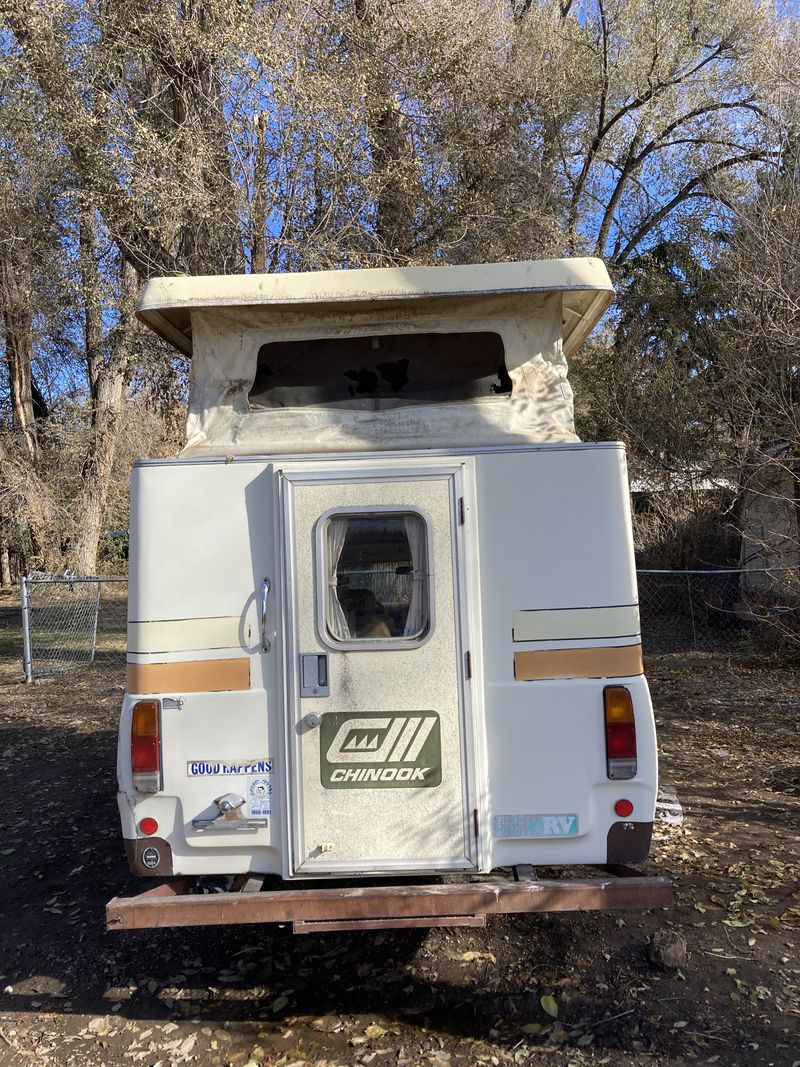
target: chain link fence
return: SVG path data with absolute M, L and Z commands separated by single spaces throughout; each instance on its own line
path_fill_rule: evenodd
M 764 648 L 800 647 L 800 570 L 772 569 L 682 570 L 638 570 L 638 582 L 643 646 L 645 653 L 678 653 L 701 652 L 731 654 L 752 652 Z M 22 579 L 22 602 L 25 675 L 29 682 L 91 663 L 114 667 L 124 681 L 126 654 L 127 579 L 83 577 L 34 573 Z
M 126 658 L 127 579 L 58 575 L 36 572 L 21 578 L 21 591 L 24 669 L 27 682 L 61 673 L 89 663 L 116 668 L 124 678 Z
M 646 653 L 683 653 L 687 652 L 736 653 L 795 646 L 800 638 L 800 571 L 796 568 L 748 568 L 711 570 L 637 570 L 643 648 Z
M 752 627 L 740 607 L 740 570 L 706 572 L 694 571 L 639 570 L 637 574 L 643 647 L 645 651 L 653 653 L 698 651 L 719 652 L 736 650 L 744 642 Z

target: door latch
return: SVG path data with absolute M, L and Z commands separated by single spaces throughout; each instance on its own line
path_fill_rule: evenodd
M 330 695 L 328 654 L 313 653 L 311 654 L 300 654 L 300 697 L 326 697 Z

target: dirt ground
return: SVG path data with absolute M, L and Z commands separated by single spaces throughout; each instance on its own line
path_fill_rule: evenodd
M 129 875 L 120 841 L 114 793 L 116 719 L 121 696 L 120 671 L 91 667 L 34 687 L 22 684 L 17 610 L 0 603 L 0 930 L 0 1067 L 26 1063 L 160 1067 L 181 1064 L 298 1067 L 517 1064 L 581 1067 L 592 1064 L 800 1065 L 800 671 L 741 659 L 659 657 L 648 664 L 659 726 L 662 780 L 677 787 L 687 820 L 657 845 L 645 870 L 671 876 L 677 901 L 670 911 L 496 918 L 483 930 L 447 930 L 294 936 L 289 928 L 235 927 L 108 934 L 104 930 L 104 904 L 112 896 L 144 887 Z M 679 970 L 662 970 L 647 960 L 650 937 L 664 929 L 681 932 L 688 946 L 687 964 Z

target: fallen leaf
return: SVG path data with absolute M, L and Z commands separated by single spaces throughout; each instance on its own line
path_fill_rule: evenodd
M 313 1020 L 311 1025 L 314 1030 L 325 1033 L 331 1033 L 339 1030 L 344 1029 L 345 1025 L 342 1019 L 335 1016 L 322 1016 Z
M 192 1051 L 196 1042 L 197 1036 L 196 1034 L 192 1034 L 181 1043 L 176 1051 L 178 1056 L 184 1059 L 188 1058 Z
M 103 1017 L 97 1017 L 91 1020 L 87 1025 L 87 1030 L 91 1033 L 97 1036 L 102 1037 L 108 1036 L 113 1030 L 113 1026 L 108 1016 Z
M 558 1018 L 558 1006 L 556 998 L 549 994 L 545 994 L 540 999 L 540 1004 L 544 1011 L 554 1019 Z
M 492 953 L 483 951 L 469 950 L 462 953 L 457 952 L 450 949 L 444 949 L 443 954 L 448 958 L 456 961 L 471 962 L 480 959 L 485 959 L 496 964 L 496 956 Z

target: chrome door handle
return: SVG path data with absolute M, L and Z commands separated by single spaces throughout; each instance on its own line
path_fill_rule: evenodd
M 261 589 L 261 612 L 260 625 L 261 645 L 264 652 L 269 652 L 271 648 L 271 643 L 267 635 L 267 615 L 268 599 L 271 588 L 270 578 L 266 577 L 262 580 Z

